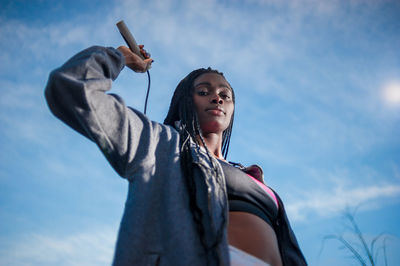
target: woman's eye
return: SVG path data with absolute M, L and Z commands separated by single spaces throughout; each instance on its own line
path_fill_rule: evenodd
M 207 92 L 205 91 L 199 91 L 198 94 L 200 96 L 206 96 L 207 94 Z

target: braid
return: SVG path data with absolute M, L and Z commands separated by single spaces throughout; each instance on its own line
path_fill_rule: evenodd
M 208 246 L 205 239 L 205 228 L 201 220 L 205 214 L 199 206 L 196 197 L 197 194 L 195 182 L 196 181 L 193 177 L 193 160 L 190 148 L 190 138 L 198 144 L 204 146 L 214 171 L 217 182 L 221 182 L 222 178 L 219 174 L 203 138 L 199 124 L 197 114 L 194 108 L 193 93 L 193 84 L 196 78 L 205 73 L 215 73 L 223 76 L 223 73 L 209 68 L 206 69 L 202 68 L 193 71 L 180 82 L 176 88 L 172 98 L 168 113 L 163 124 L 174 126 L 175 121 L 180 121 L 182 128 L 180 132 L 180 155 L 181 167 L 187 184 L 190 197 L 190 205 L 197 229 L 199 233 L 201 242 L 209 255 L 218 257 L 215 247 L 222 241 L 224 229 L 226 222 L 224 217 L 222 229 L 218 227 L 216 241 L 210 246 Z M 228 152 L 233 123 L 233 113 L 227 129 L 223 132 L 222 149 L 223 156 L 226 159 Z M 234 94 L 232 89 L 232 97 L 234 103 L 235 101 Z M 210 258 L 207 255 L 207 260 Z

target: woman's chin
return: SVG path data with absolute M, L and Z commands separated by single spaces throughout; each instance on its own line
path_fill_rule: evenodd
M 201 126 L 201 130 L 203 134 L 209 134 L 213 133 L 218 134 L 222 134 L 223 131 L 226 130 L 227 126 L 219 122 L 215 121 L 214 121 Z

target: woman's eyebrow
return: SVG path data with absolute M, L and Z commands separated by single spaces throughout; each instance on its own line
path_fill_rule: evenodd
M 201 82 L 197 84 L 193 87 L 196 88 L 200 86 L 205 85 L 210 87 L 212 86 L 210 82 Z M 217 86 L 220 87 L 226 88 L 230 90 L 232 90 L 229 85 L 222 83 Z
M 194 86 L 195 88 L 203 85 L 210 86 L 211 86 L 211 83 L 207 82 L 202 82 L 200 83 L 199 83 Z

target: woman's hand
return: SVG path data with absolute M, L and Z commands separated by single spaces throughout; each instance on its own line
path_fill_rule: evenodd
M 142 55 L 143 55 L 145 59 L 144 60 L 134 53 L 127 47 L 125 46 L 121 46 L 117 48 L 124 56 L 125 58 L 126 66 L 127 66 L 134 71 L 142 73 L 147 71 L 147 70 L 151 68 L 151 65 L 154 60 L 150 58 L 150 54 L 146 52 L 143 48 L 144 47 L 143 45 L 139 45 L 140 51 Z

